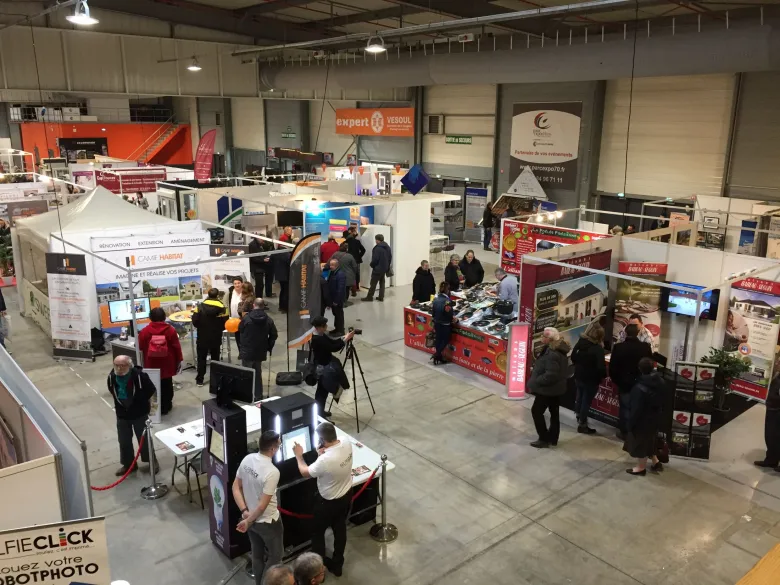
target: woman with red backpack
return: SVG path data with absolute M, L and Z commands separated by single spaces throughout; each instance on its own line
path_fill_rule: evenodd
M 138 335 L 139 348 L 142 353 L 144 369 L 159 369 L 161 377 L 161 403 L 160 407 L 163 415 L 168 414 L 173 406 L 172 402 L 174 393 L 173 384 L 173 376 L 179 372 L 183 359 L 182 351 L 178 336 L 174 328 L 166 322 L 166 314 L 162 308 L 156 307 L 150 311 L 150 323 L 143 328 Z

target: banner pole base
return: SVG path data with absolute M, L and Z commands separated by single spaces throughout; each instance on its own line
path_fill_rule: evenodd
M 386 543 L 394 542 L 398 536 L 398 529 L 392 524 L 375 524 L 370 530 L 370 535 L 375 542 Z
M 147 487 L 141 489 L 141 497 L 146 500 L 154 500 L 159 499 L 168 494 L 169 488 L 164 484 L 157 483 Z

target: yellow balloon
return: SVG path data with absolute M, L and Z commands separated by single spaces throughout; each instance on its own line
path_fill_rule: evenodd
M 231 318 L 227 320 L 225 326 L 225 330 L 231 333 L 236 333 L 238 330 L 240 322 L 240 319 L 236 318 Z

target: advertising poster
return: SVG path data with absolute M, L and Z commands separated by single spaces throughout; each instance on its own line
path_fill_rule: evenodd
M 26 218 L 35 216 L 49 211 L 49 205 L 47 201 L 36 196 L 22 201 L 0 202 L 0 218 L 9 223 L 11 227 L 16 227 L 17 221 Z
M 288 349 L 300 348 L 311 339 L 313 331 L 311 324 L 311 319 L 319 315 L 322 306 L 320 253 L 321 237 L 320 233 L 314 233 L 306 236 L 300 240 L 293 250 L 291 258 L 287 320 L 288 332 Z
M 73 182 L 77 185 L 86 189 L 92 189 L 96 187 L 95 178 L 95 170 L 89 171 L 74 171 L 71 173 Z
M 91 238 L 91 248 L 93 252 L 115 264 L 142 270 L 133 274 L 133 296 L 137 299 L 144 297 L 149 299 L 151 308 L 160 306 L 169 314 L 181 311 L 202 300 L 212 281 L 208 265 L 194 265 L 165 268 L 166 264 L 180 264 L 210 257 L 210 233 L 205 231 L 185 234 L 166 234 L 118 238 L 102 237 Z M 124 326 L 128 326 L 128 322 L 111 323 L 108 306 L 109 301 L 130 299 L 130 291 L 127 273 L 96 258 L 92 258 L 101 326 L 105 330 L 116 333 Z
M 502 384 L 506 384 L 506 376 L 508 360 L 507 355 L 508 341 L 498 337 L 494 337 L 476 329 L 457 325 L 452 327 L 452 334 L 449 345 L 453 355 L 452 362 L 490 378 Z M 432 316 L 427 313 L 408 308 L 404 308 L 404 341 L 406 346 L 431 354 L 436 351 L 432 348 L 425 347 L 425 340 L 427 333 L 433 330 Z
M 336 134 L 358 136 L 414 137 L 415 108 L 340 108 L 335 110 L 336 120 Z
M 520 296 L 520 321 L 532 323 L 532 355 L 536 358 L 541 350 L 541 337 L 545 327 L 554 327 L 560 331 L 562 337 L 573 347 L 580 335 L 591 321 L 600 314 L 606 306 L 608 296 L 607 277 L 565 267 L 545 264 L 526 264 L 523 269 Z M 601 270 L 609 269 L 611 258 L 611 250 L 594 254 L 585 255 L 565 260 L 567 264 Z
M 4 531 L 0 532 L 0 540 L 5 544 L 0 560 L 0 582 L 6 584 L 83 585 L 111 585 L 111 580 L 104 517 L 85 519 Z
M 527 363 L 529 358 L 530 342 L 530 335 L 531 329 L 529 323 L 515 323 L 510 325 L 509 341 L 508 348 L 508 368 L 506 384 L 507 388 L 506 399 L 519 399 L 527 398 Z
M 661 287 L 657 286 L 620 279 L 617 284 L 617 288 L 613 326 L 613 340 L 619 340 L 623 331 L 628 324 L 630 315 L 637 314 L 641 316 L 644 326 L 653 337 L 652 350 L 658 352 L 660 345 L 661 323 L 660 305 L 661 301 Z M 664 263 L 634 262 L 619 262 L 618 273 L 660 282 L 665 282 L 668 265 Z
M 749 228 L 740 231 L 737 254 L 754 255 L 756 254 L 756 232 L 751 230 L 758 228 L 758 221 L 742 220 L 741 224 L 743 228 Z
M 723 349 L 741 357 L 749 365 L 749 370 L 731 382 L 731 390 L 736 393 L 762 401 L 766 400 L 768 389 L 778 352 L 778 335 L 780 331 L 780 283 L 758 279 L 749 278 L 732 284 L 729 296 L 729 307 Z
M 248 246 L 236 245 L 209 245 L 210 258 L 223 257 L 221 261 L 208 264 L 208 275 L 203 277 L 203 290 L 206 291 L 210 288 L 217 288 L 220 292 L 220 299 L 223 303 L 227 303 L 227 292 L 232 285 L 234 277 L 241 277 L 244 282 L 251 281 L 250 259 L 242 256 L 249 253 Z
M 53 356 L 75 359 L 92 359 L 90 312 L 90 286 L 87 276 L 86 256 L 81 254 L 46 253 L 46 264 L 53 349 Z
M 212 172 L 213 158 L 217 133 L 216 128 L 205 133 L 201 138 L 197 148 L 194 165 L 195 175 L 195 179 L 201 182 L 208 182 Z
M 346 208 L 344 204 L 323 202 L 320 207 L 306 209 L 304 216 L 304 234 L 319 233 L 325 242 L 329 234 L 333 234 L 336 238 L 343 239 L 343 232 L 351 225 L 366 225 L 374 223 L 374 206 L 360 206 Z M 339 207 L 339 209 L 329 209 L 329 207 Z
M 770 232 L 767 237 L 767 249 L 766 256 L 767 258 L 776 259 L 780 258 L 780 216 L 771 216 L 769 219 L 769 224 L 768 228 Z
M 22 279 L 22 289 L 25 296 L 25 316 L 29 318 L 51 338 L 51 323 L 49 301 L 48 297 L 37 287 L 26 279 Z
M 465 192 L 465 230 L 463 236 L 466 241 L 482 241 L 482 230 L 480 226 L 489 195 L 489 190 L 486 188 L 466 187 Z
M 57 144 L 60 151 L 60 156 L 67 159 L 68 162 L 74 163 L 78 160 L 90 159 L 94 159 L 96 155 L 109 156 L 107 138 L 57 138 Z
M 166 181 L 167 175 L 166 169 L 151 169 L 142 171 L 135 170 L 127 171 L 106 171 L 98 170 L 94 171 L 96 184 L 103 187 L 116 194 L 131 194 L 139 192 L 149 192 L 153 193 L 157 191 L 157 181 Z
M 501 225 L 500 254 L 501 268 L 508 273 L 517 275 L 521 274 L 522 256 L 541 250 L 545 250 L 602 239 L 609 236 L 601 234 L 560 227 L 527 223 L 522 221 L 507 219 L 503 219 Z
M 712 415 L 714 408 L 714 382 L 717 368 L 709 365 L 692 362 L 677 362 L 675 366 L 675 380 L 674 407 L 671 424 L 671 434 L 669 442 L 670 454 L 678 456 L 709 460 L 712 429 Z
M 512 184 L 525 167 L 529 167 L 544 189 L 575 190 L 577 185 L 578 163 L 578 154 L 582 108 L 582 102 L 564 102 L 544 103 L 514 103 L 511 140 L 509 180 Z

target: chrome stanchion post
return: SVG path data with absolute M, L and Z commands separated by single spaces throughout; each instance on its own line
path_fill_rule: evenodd
M 168 488 L 165 484 L 156 482 L 156 473 L 155 469 L 156 465 L 152 432 L 152 424 L 151 419 L 147 419 L 146 424 L 146 439 L 149 452 L 149 462 L 151 478 L 151 485 L 141 489 L 141 498 L 148 500 L 153 500 L 163 498 L 168 492 Z
M 398 529 L 393 525 L 387 523 L 387 516 L 386 512 L 387 508 L 386 477 L 387 456 L 384 453 L 381 457 L 381 471 L 382 475 L 381 480 L 382 507 L 381 516 L 381 523 L 373 525 L 369 533 L 375 541 L 383 543 L 389 543 L 395 541 L 398 536 Z

